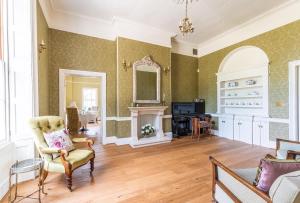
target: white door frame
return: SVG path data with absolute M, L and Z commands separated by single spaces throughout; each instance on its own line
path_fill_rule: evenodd
M 299 140 L 299 95 L 299 83 L 300 79 L 299 75 L 300 67 L 300 60 L 295 60 L 297 61 L 293 61 L 289 62 L 289 139 L 292 140 Z
M 95 77 L 99 77 L 101 80 L 100 86 L 101 90 L 101 129 L 100 129 L 102 137 L 102 142 L 106 144 L 106 73 L 102 72 L 82 71 L 78 70 L 60 69 L 59 70 L 59 111 L 60 115 L 64 118 L 65 112 L 65 95 L 66 97 L 65 89 L 65 85 L 64 80 L 66 76 L 80 76 Z

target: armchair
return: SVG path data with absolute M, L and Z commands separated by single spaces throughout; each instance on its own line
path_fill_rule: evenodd
M 300 142 L 296 141 L 287 140 L 283 139 L 277 139 L 276 142 L 276 155 L 278 159 L 300 159 Z
M 44 166 L 42 172 L 40 183 L 41 186 L 47 177 L 48 173 L 49 172 L 64 173 L 67 181 L 67 186 L 70 191 L 72 191 L 72 174 L 74 170 L 90 162 L 90 174 L 91 176 L 94 169 L 94 163 L 95 153 L 91 146 L 92 146 L 93 142 L 92 140 L 85 138 L 73 138 L 72 141 L 74 143 L 86 143 L 87 149 L 83 149 L 76 148 L 69 152 L 65 150 L 60 150 L 53 148 L 49 148 L 43 136 L 43 132 L 59 130 L 64 128 L 64 122 L 62 118 L 57 116 L 44 116 L 40 117 L 36 117 L 31 119 L 30 123 L 32 130 L 34 134 L 34 138 L 36 147 L 40 155 L 44 161 Z M 55 153 L 59 153 L 61 155 L 58 157 L 54 159 L 52 155 Z

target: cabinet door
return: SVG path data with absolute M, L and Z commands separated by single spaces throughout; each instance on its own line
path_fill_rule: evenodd
M 268 147 L 270 147 L 269 132 L 269 123 L 267 122 L 261 122 L 261 146 Z
M 239 119 L 235 119 L 234 122 L 234 140 L 241 141 L 240 138 L 240 120 Z
M 219 128 L 219 136 L 230 139 L 233 139 L 233 123 L 231 119 L 223 117 L 220 117 Z
M 257 145 L 261 145 L 261 122 L 259 121 L 254 121 L 253 124 L 253 144 Z
M 250 144 L 252 144 L 252 122 L 250 121 L 245 121 L 241 120 L 239 124 L 240 124 L 239 127 L 240 128 L 239 131 L 240 134 L 239 135 L 240 141 Z

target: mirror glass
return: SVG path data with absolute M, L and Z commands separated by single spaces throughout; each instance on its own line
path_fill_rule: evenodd
M 160 101 L 160 69 L 159 65 L 152 61 L 150 57 L 148 56 L 147 56 L 133 64 L 133 76 L 134 80 L 133 82 L 134 86 L 133 97 L 133 101 L 136 103 L 159 103 Z

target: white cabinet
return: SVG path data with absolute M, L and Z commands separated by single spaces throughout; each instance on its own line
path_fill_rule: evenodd
M 236 116 L 234 119 L 234 140 L 241 141 L 250 144 L 252 144 L 252 117 L 244 116 Z
M 270 145 L 269 136 L 269 123 L 266 119 L 256 118 L 255 118 L 253 122 L 253 144 L 256 145 L 267 147 L 271 146 Z
M 219 136 L 230 139 L 233 139 L 233 116 L 226 116 L 222 117 L 219 117 Z

